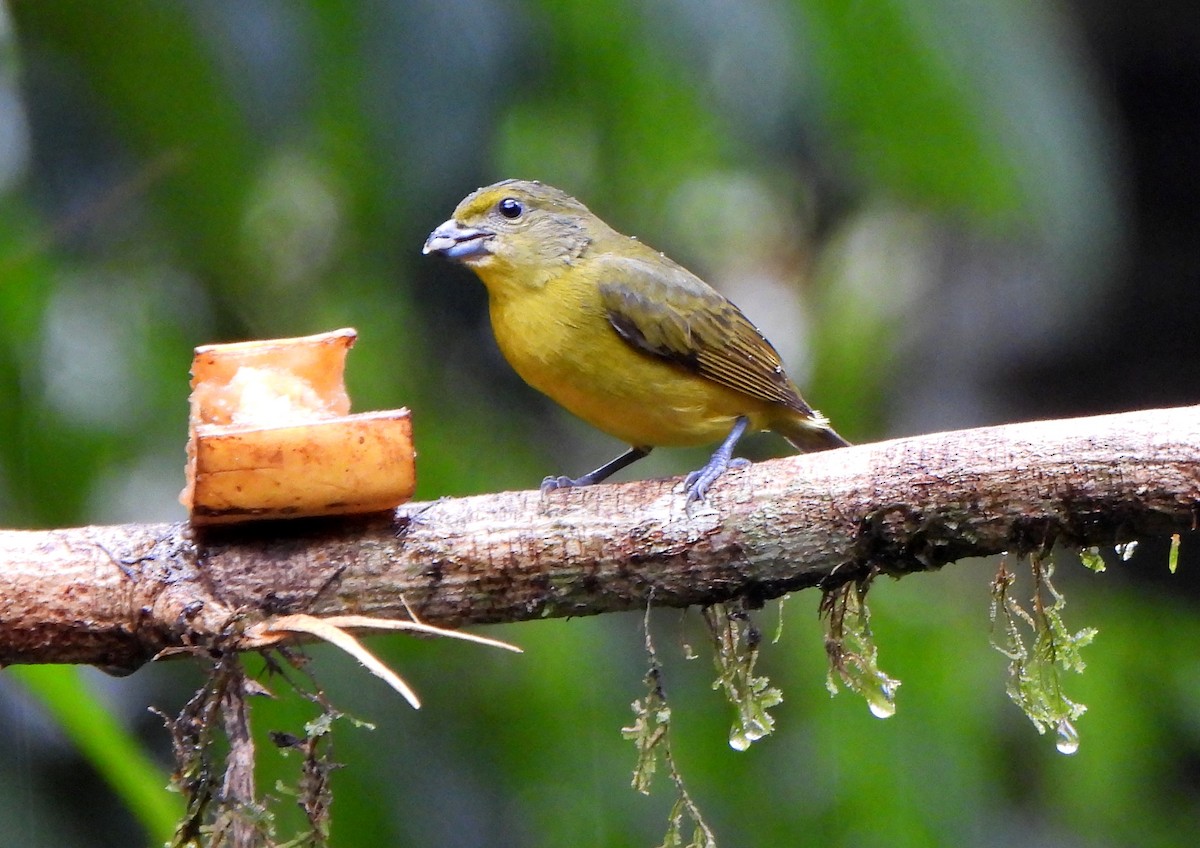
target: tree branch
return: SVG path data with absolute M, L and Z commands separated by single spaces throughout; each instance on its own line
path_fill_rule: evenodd
M 1200 406 L 950 432 L 764 462 L 725 476 L 689 514 L 674 480 L 645 481 L 550 493 L 511 492 L 407 505 L 384 516 L 261 524 L 200 532 L 183 523 L 0 532 L 0 663 L 77 662 L 130 670 L 165 650 L 195 646 L 246 647 L 245 626 L 279 614 L 417 616 L 427 623 L 446 626 L 604 613 L 655 605 L 705 605 L 747 595 L 752 602 L 878 570 L 893 574 L 932 569 L 964 557 L 1045 549 L 1057 543 L 1090 547 L 1194 529 L 1200 502 Z

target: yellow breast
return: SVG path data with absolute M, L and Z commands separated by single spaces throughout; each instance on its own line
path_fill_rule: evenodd
M 762 429 L 770 413 L 765 404 L 630 346 L 611 327 L 595 287 L 575 280 L 568 273 L 535 288 L 500 291 L 489 285 L 492 326 L 500 349 L 517 373 L 530 384 L 588 423 L 629 444 L 641 446 L 682 446 L 708 444 L 724 439 L 738 415 L 750 415 L 752 429 Z

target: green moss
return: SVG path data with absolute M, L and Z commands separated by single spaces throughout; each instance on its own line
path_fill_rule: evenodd
M 826 647 L 829 663 L 826 686 L 832 696 L 840 690 L 837 682 L 866 699 L 872 714 L 882 719 L 895 715 L 895 692 L 902 682 L 889 676 L 879 668 L 877 660 L 878 652 L 870 626 L 870 612 L 864 600 L 871 582 L 869 578 L 861 581 L 851 582 L 825 592 L 821 604 L 821 613 L 826 622 Z
M 991 620 L 993 631 L 993 645 L 1010 660 L 1007 694 L 1030 719 L 1041 734 L 1052 728 L 1056 733 L 1058 750 L 1069 755 L 1078 749 L 1079 739 L 1074 723 L 1086 710 L 1086 706 L 1067 697 L 1062 686 L 1062 672 L 1082 672 L 1085 666 L 1080 652 L 1098 633 L 1093 627 L 1070 633 L 1062 617 L 1066 599 L 1052 584 L 1053 562 L 1048 558 L 1032 557 L 1030 563 L 1034 587 L 1028 610 L 1011 595 L 1017 577 L 1002 563 L 992 586 Z
M 744 751 L 754 742 L 771 733 L 774 727 L 774 720 L 767 710 L 782 703 L 783 695 L 777 688 L 770 686 L 768 678 L 754 675 L 761 635 L 740 605 L 715 605 L 705 609 L 703 614 L 712 640 L 717 677 L 712 688 L 722 690 L 735 709 L 735 718 L 729 734 L 729 745 L 736 750 Z

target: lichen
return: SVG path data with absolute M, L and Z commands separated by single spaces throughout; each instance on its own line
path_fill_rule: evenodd
M 671 712 L 663 684 L 663 674 L 650 633 L 648 608 L 644 622 L 645 644 L 649 667 L 644 679 L 647 688 L 646 697 L 633 701 L 634 723 L 621 730 L 622 736 L 634 742 L 637 754 L 631 786 L 643 794 L 650 794 L 651 785 L 661 761 L 675 789 L 676 797 L 668 816 L 667 828 L 661 848 L 717 848 L 715 836 L 704 820 L 700 810 L 689 794 L 672 755 L 670 733 Z

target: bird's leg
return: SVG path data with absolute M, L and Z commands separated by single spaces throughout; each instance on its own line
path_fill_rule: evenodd
M 737 443 L 745 433 L 750 421 L 746 416 L 738 416 L 729 434 L 703 467 L 686 475 L 684 486 L 687 492 L 687 503 L 703 500 L 708 489 L 714 481 L 730 467 L 739 467 L 749 464 L 745 459 L 732 459 L 732 453 Z
M 541 491 L 544 493 L 558 489 L 586 486 L 601 482 L 617 472 L 649 454 L 652 448 L 635 446 L 624 453 L 598 468 L 576 479 L 565 476 L 547 476 L 541 483 Z

